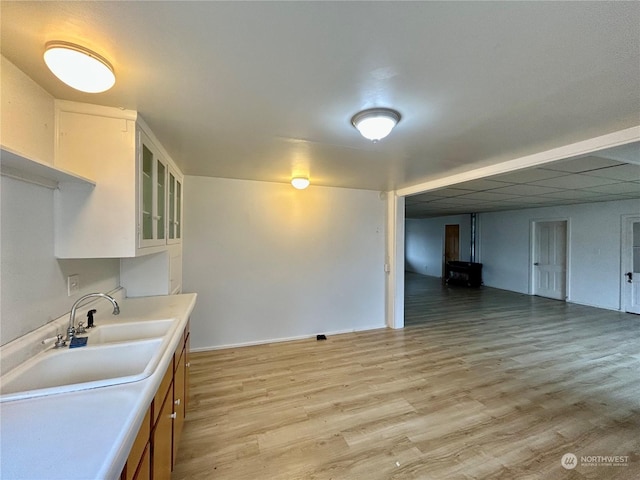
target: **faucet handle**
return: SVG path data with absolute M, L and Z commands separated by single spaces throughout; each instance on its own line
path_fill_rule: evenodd
M 54 346 L 55 349 L 64 347 L 66 346 L 66 342 L 63 338 L 63 334 L 58 334 L 54 337 L 46 338 L 41 341 L 41 344 L 47 344 L 51 342 L 55 341 Z
M 88 320 L 87 328 L 92 328 L 95 326 L 94 323 L 94 319 L 93 315 L 98 311 L 96 309 L 92 309 L 87 312 L 87 322 Z
M 86 333 L 86 329 L 83 321 L 79 321 L 75 333 L 77 334 Z

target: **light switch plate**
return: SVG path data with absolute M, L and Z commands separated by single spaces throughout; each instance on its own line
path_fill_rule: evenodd
M 80 289 L 80 279 L 79 275 L 75 274 L 76 275 L 70 275 L 67 277 L 68 295 L 69 296 L 75 295 L 75 294 L 79 293 Z

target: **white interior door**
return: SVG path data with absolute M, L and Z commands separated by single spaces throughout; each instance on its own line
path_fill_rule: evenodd
M 567 221 L 551 221 L 549 222 L 535 222 L 534 227 L 533 294 L 555 299 L 566 300 L 566 275 Z
M 623 223 L 621 260 L 623 280 L 622 279 L 623 308 L 626 312 L 640 314 L 640 216 L 626 217 Z

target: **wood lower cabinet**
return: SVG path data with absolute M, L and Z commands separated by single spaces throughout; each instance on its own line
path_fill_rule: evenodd
M 185 411 L 185 415 L 188 408 L 189 402 L 190 371 L 190 362 L 189 358 L 190 344 L 190 335 L 189 331 L 190 327 L 189 321 L 185 329 L 186 334 L 184 356 L 185 354 L 185 393 L 184 397 Z
M 150 480 L 151 478 L 150 448 L 150 442 L 147 442 L 146 447 L 144 450 L 136 472 L 132 480 Z
M 187 324 L 181 340 L 176 350 L 142 424 L 121 475 L 121 480 L 169 480 L 177 457 L 177 452 L 186 414 L 188 391 L 188 368 L 189 324 Z
M 171 392 L 169 392 L 165 399 L 162 407 L 159 412 L 158 419 L 151 436 L 151 467 L 152 479 L 157 480 L 170 479 L 172 467 L 172 454 L 173 444 L 172 430 L 173 424 L 173 405 Z
M 172 469 L 175 464 L 177 457 L 179 442 L 184 423 L 185 415 L 185 354 L 184 349 L 179 353 L 181 354 L 176 353 L 176 358 L 179 354 L 179 360 L 177 363 L 174 373 L 174 383 L 173 408 L 175 417 L 173 420 L 173 439 L 172 462 Z

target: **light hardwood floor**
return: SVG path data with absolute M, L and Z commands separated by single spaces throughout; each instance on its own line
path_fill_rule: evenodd
M 405 330 L 384 329 L 329 337 L 326 341 L 307 340 L 191 354 L 191 400 L 173 480 L 185 479 L 509 479 L 640 479 L 640 317 L 486 288 L 472 290 L 442 287 L 438 280 L 408 274 Z M 627 466 L 589 466 L 581 463 L 581 456 L 628 456 Z M 566 452 L 576 454 L 578 466 L 572 470 L 564 469 L 559 461 Z

